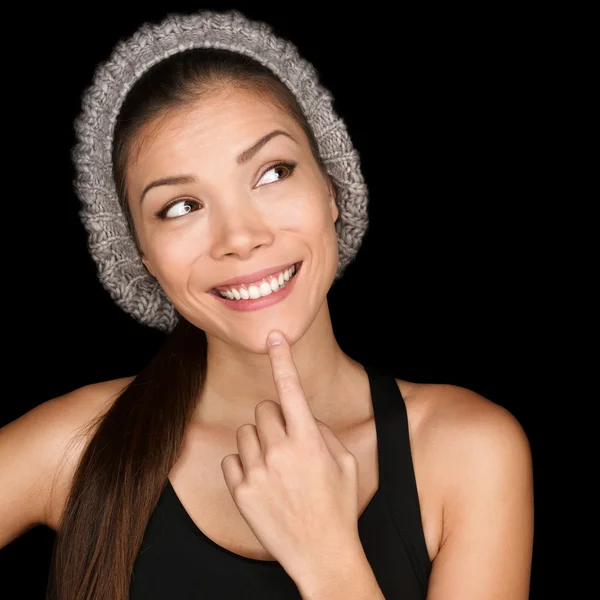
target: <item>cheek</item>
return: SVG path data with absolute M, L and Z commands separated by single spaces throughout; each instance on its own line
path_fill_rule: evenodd
M 283 211 L 279 227 L 298 232 L 314 250 L 328 261 L 330 256 L 332 261 L 335 264 L 338 251 L 338 240 L 330 202 L 328 196 L 313 193 L 309 195 L 298 197 Z
M 153 268 L 157 278 L 163 287 L 168 287 L 170 282 L 174 283 L 186 278 L 193 265 L 206 251 L 202 244 L 200 234 L 192 227 L 173 228 L 167 232 L 157 233 L 146 241 L 147 248 L 146 253 L 147 258 Z
M 320 189 L 315 190 L 313 185 L 310 189 L 299 189 L 283 194 L 272 203 L 265 203 L 263 206 L 265 222 L 271 221 L 276 227 L 284 229 L 300 229 L 316 234 L 321 234 L 328 228 L 331 221 L 331 212 L 327 197 L 322 194 Z

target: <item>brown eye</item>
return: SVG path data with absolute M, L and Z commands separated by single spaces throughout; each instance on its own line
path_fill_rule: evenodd
M 180 217 L 192 212 L 198 208 L 198 202 L 191 199 L 182 199 L 172 203 L 163 209 L 158 215 L 161 219 L 171 219 Z
M 296 166 L 296 163 L 286 163 L 282 162 L 272 166 L 264 173 L 259 181 L 258 185 L 262 185 L 282 180 L 288 178 L 292 173 Z

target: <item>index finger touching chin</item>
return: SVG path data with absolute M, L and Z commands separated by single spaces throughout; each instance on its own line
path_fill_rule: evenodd
M 298 431 L 303 429 L 314 430 L 316 422 L 303 390 L 300 377 L 292 356 L 291 348 L 282 334 L 278 332 L 282 339 L 280 343 L 269 347 L 269 356 L 271 363 L 275 385 L 289 433 L 294 430 Z

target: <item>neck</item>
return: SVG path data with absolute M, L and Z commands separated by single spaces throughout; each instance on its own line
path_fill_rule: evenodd
M 256 405 L 265 399 L 280 403 L 275 386 L 269 355 L 251 354 L 233 347 L 211 336 L 207 336 L 208 348 L 208 360 L 206 384 L 193 418 L 195 422 L 235 432 L 239 426 L 245 423 L 255 423 L 254 413 Z M 308 330 L 292 347 L 292 355 L 308 402 L 315 417 L 331 426 L 335 421 L 340 422 L 340 404 L 350 397 L 362 367 L 341 350 L 334 335 L 326 300 Z

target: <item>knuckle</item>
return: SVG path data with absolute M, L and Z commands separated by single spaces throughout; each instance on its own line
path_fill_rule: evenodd
M 236 434 L 238 436 L 244 435 L 247 432 L 249 432 L 255 428 L 255 425 L 247 423 L 238 427 Z
M 255 408 L 255 420 L 257 424 L 265 418 L 267 418 L 268 414 L 272 413 L 277 409 L 277 404 L 270 400 L 265 400 L 258 403 Z
M 284 470 L 287 463 L 287 457 L 286 453 L 284 449 L 281 445 L 271 445 L 265 450 L 264 455 L 264 459 L 265 463 L 269 468 L 273 468 L 275 471 Z
M 248 496 L 249 489 L 247 485 L 243 482 L 237 486 L 233 489 L 232 493 L 232 497 L 233 497 L 236 503 L 244 502 L 247 500 Z
M 221 467 L 227 467 L 227 465 L 231 462 L 235 461 L 235 454 L 229 454 L 224 457 L 221 461 Z
M 312 461 L 320 462 L 324 457 L 330 454 L 326 443 L 320 435 L 314 436 L 310 434 L 301 440 L 290 442 L 294 445 L 295 453 L 300 453 L 306 457 L 307 461 L 311 462 Z
M 269 409 L 271 404 L 275 404 L 273 401 L 269 400 L 263 400 L 256 405 L 255 410 L 255 411 L 264 410 Z
M 293 390 L 296 386 L 296 380 L 294 376 L 289 374 L 285 374 L 280 377 L 278 381 L 278 386 L 281 391 L 288 391 Z
M 342 461 L 345 467 L 351 470 L 358 470 L 359 465 L 358 460 L 354 454 L 348 452 L 342 456 Z

